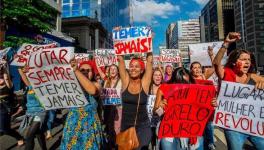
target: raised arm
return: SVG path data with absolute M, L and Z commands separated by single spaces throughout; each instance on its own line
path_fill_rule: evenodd
M 215 71 L 215 69 L 213 63 L 214 58 L 213 49 L 211 46 L 208 46 L 208 54 L 210 58 L 212 64 L 212 68 L 210 68 L 206 69 L 204 74 L 205 78 L 206 79 L 210 78 L 213 74 Z
M 165 73 L 161 65 L 161 62 L 158 63 L 158 68 L 162 74 L 162 75 L 164 79 Z
M 77 62 L 75 60 L 71 60 L 71 65 L 76 76 L 76 77 L 83 88 L 87 93 L 91 95 L 95 95 L 99 93 L 99 90 L 97 86 L 92 82 L 84 75 L 81 73 L 77 66 Z
M 123 56 L 119 55 L 118 58 L 118 66 L 120 77 L 122 84 L 122 90 L 126 88 L 129 82 L 129 75 L 126 69 L 125 62 Z
M 146 69 L 142 79 L 142 83 L 143 87 L 144 88 L 146 92 L 148 92 L 151 81 L 153 69 L 152 67 L 153 65 L 153 57 L 152 52 L 150 53 L 148 53 L 147 56 Z
M 181 56 L 180 61 L 178 64 L 179 64 L 178 67 L 183 67 L 182 60 L 183 62 L 183 58 Z
M 101 79 L 105 80 L 105 79 L 107 76 L 98 65 L 96 60 L 95 59 L 96 66 L 99 74 L 101 78 Z
M 24 74 L 28 71 L 28 67 L 26 66 L 22 68 L 20 67 L 18 70 L 18 71 L 20 75 L 22 80 L 26 86 L 30 86 L 30 83 L 26 75 Z
M 223 79 L 224 75 L 224 70 L 221 66 L 221 60 L 222 60 L 224 55 L 226 52 L 229 45 L 230 44 L 239 40 L 240 40 L 241 36 L 240 38 L 240 33 L 234 32 L 230 32 L 227 36 L 222 46 L 219 50 L 216 56 L 215 57 L 213 62 L 217 76 L 221 79 Z

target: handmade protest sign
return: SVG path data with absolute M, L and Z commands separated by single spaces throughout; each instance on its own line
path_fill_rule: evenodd
M 213 50 L 214 55 L 216 55 L 218 51 L 221 47 L 223 43 L 224 42 L 211 42 L 207 43 L 191 44 L 189 45 L 190 57 L 191 63 L 196 61 L 200 62 L 202 66 L 212 66 L 212 64 L 210 58 L 208 54 L 208 46 L 210 46 L 214 49 Z M 222 59 L 222 64 L 224 65 L 227 59 L 227 55 L 225 54 L 223 61 Z
M 36 95 L 43 106 L 46 110 L 62 108 L 77 107 L 85 106 L 88 103 L 85 97 L 77 79 L 76 78 L 72 68 L 69 63 L 70 59 L 74 56 L 74 47 L 59 47 L 61 48 L 43 49 L 42 51 L 32 52 L 28 60 L 27 66 L 29 67 L 29 71 L 26 74 L 29 81 Z
M 185 138 L 193 137 L 202 136 L 206 124 L 208 119 L 211 115 L 213 111 L 213 107 L 211 105 L 211 101 L 215 95 L 215 89 L 213 85 L 208 85 L 186 84 L 162 84 L 160 88 L 164 95 L 164 99 L 166 99 L 168 104 L 166 108 L 164 109 L 165 113 L 163 119 L 161 123 L 160 128 L 158 135 L 159 138 L 170 137 L 187 137 Z
M 148 97 L 147 106 L 148 116 L 150 120 L 151 120 L 151 119 L 153 115 L 152 111 L 153 111 L 154 106 L 156 98 L 156 95 L 149 95 Z
M 160 61 L 163 62 L 179 63 L 181 60 L 180 53 L 178 49 L 161 49 L 160 52 Z
M 113 49 L 96 49 L 95 52 L 95 60 L 98 66 L 100 67 L 109 66 L 113 64 L 117 64 L 117 58 L 115 54 L 115 50 Z
M 91 54 L 81 53 L 76 53 L 74 54 L 75 60 L 76 60 L 78 64 L 84 61 L 88 61 L 92 59 L 92 55 Z
M 148 95 L 147 106 L 148 117 L 150 121 L 151 127 L 156 127 L 159 121 L 160 121 L 160 117 L 157 115 L 153 115 L 153 109 L 155 104 L 156 96 L 157 95 Z
M 160 62 L 159 58 L 161 57 L 157 55 L 153 55 L 153 68 L 159 67 L 158 66 L 158 65 Z
M 103 88 L 101 92 L 100 96 L 103 101 L 103 105 L 120 105 L 122 101 L 121 100 L 121 88 Z
M 2 60 L 4 56 L 6 56 L 9 51 L 11 48 L 12 47 L 10 47 L 0 50 L 0 60 Z
M 152 52 L 152 32 L 150 27 L 146 27 L 142 26 L 143 27 L 131 27 L 118 29 L 114 29 L 112 32 L 113 41 L 114 45 L 115 54 L 118 55 L 132 54 L 139 53 L 143 53 Z
M 16 56 L 18 57 L 14 58 L 14 59 L 11 63 L 11 65 L 18 66 L 25 66 L 25 64 L 26 64 L 31 53 L 45 49 L 57 47 L 56 43 L 53 43 L 44 45 L 40 45 L 30 44 L 24 43 L 18 50 Z
M 257 89 L 252 85 L 243 84 L 223 81 L 221 84 L 220 92 L 218 98 L 218 107 L 216 110 L 214 118 L 214 125 L 227 129 L 232 130 L 259 137 L 264 138 L 264 89 Z

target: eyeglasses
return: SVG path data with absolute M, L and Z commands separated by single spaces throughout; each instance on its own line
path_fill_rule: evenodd
M 86 73 L 92 72 L 92 69 L 80 69 L 81 72 L 88 72 Z

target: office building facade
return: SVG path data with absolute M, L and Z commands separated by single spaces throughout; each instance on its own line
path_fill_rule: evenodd
M 188 63 L 190 62 L 189 55 L 188 46 L 189 44 L 193 44 L 200 43 L 200 24 L 198 19 L 188 19 L 190 20 L 182 21 L 178 21 L 169 25 L 166 32 L 166 47 L 170 49 L 179 49 L 184 63 Z
M 237 48 L 242 48 L 250 51 L 255 55 L 256 63 L 258 67 L 258 69 L 263 75 L 264 73 L 264 0 L 234 0 L 235 18 L 235 31 L 240 32 L 242 36 L 242 40 L 238 41 L 237 44 Z
M 201 42 L 208 42 L 219 41 L 224 40 L 225 36 L 230 32 L 235 30 L 234 21 L 234 8 L 233 1 L 235 0 L 209 0 L 207 4 L 204 7 L 201 12 L 200 21 L 201 38 Z
M 175 26 L 176 28 L 176 23 L 170 23 L 166 30 L 166 48 L 170 49 L 178 47 L 177 46 L 177 42 L 176 37 L 177 39 L 177 33 L 174 33 L 178 31 L 174 30 Z
M 101 18 L 101 0 L 62 0 L 62 16 L 63 18 L 76 17 L 86 16 L 86 17 L 98 19 L 100 22 Z

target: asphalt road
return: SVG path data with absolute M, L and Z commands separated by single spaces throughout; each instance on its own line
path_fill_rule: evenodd
M 63 114 L 58 114 L 56 119 L 55 126 L 52 130 L 52 132 L 53 138 L 47 141 L 46 140 L 47 146 L 47 148 L 50 150 L 54 150 L 59 149 L 61 136 L 62 136 L 63 125 L 64 117 L 66 116 L 66 112 L 61 113 Z M 0 150 L 23 150 L 24 148 L 24 146 L 19 147 L 18 145 L 17 147 L 17 140 L 12 137 L 5 135 L 0 137 Z M 227 150 L 227 146 L 223 131 L 221 129 L 217 128 L 216 127 L 214 135 L 215 139 L 216 150 Z M 248 141 L 244 146 L 244 150 L 253 150 L 255 149 Z M 35 150 L 40 150 L 40 148 L 37 139 L 35 139 Z M 20 122 L 18 122 L 12 124 L 12 128 L 17 129 L 18 129 Z

